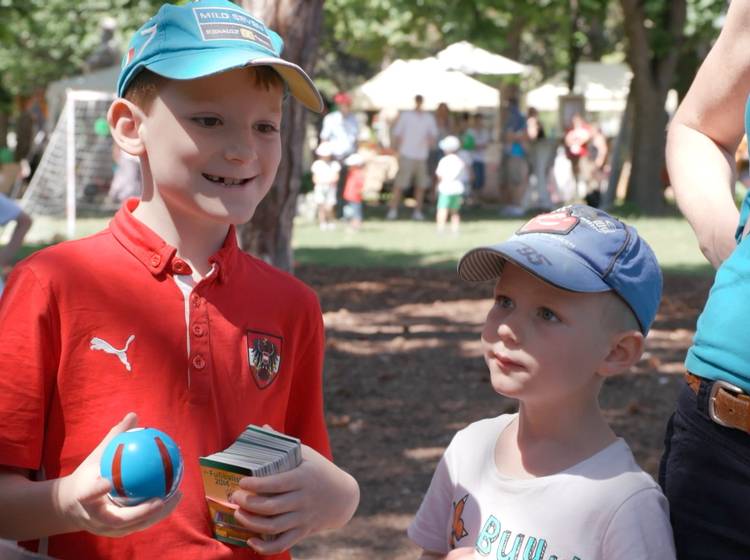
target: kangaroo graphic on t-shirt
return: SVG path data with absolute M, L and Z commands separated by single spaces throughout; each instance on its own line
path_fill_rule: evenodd
M 114 347 L 106 341 L 98 337 L 92 338 L 90 342 L 90 350 L 101 350 L 107 353 L 116 355 L 128 371 L 131 371 L 131 366 L 127 358 L 127 350 L 132 341 L 135 339 L 135 335 L 130 335 L 126 342 L 124 349 L 118 349 Z

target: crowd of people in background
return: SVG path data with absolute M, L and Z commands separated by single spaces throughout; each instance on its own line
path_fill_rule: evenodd
M 383 111 L 357 115 L 352 109 L 353 100 L 348 93 L 341 92 L 332 97 L 333 107 L 321 121 L 311 169 L 314 214 L 322 230 L 334 229 L 338 220 L 345 222 L 352 231 L 358 230 L 363 222 L 368 166 L 376 156 L 390 156 L 396 170 L 392 177 L 383 179 L 377 200 L 386 204 L 386 220 L 397 220 L 408 198 L 410 219 L 422 221 L 433 207 L 437 231 L 445 231 L 449 221 L 451 232 L 459 232 L 461 208 L 478 206 L 488 200 L 500 200 L 502 217 L 520 217 L 530 212 L 579 201 L 597 207 L 602 204 L 602 192 L 608 185 L 609 144 L 599 125 L 589 121 L 579 111 L 572 115 L 558 138 L 550 138 L 539 112 L 533 106 L 523 110 L 517 98 L 511 96 L 504 105 L 500 125 L 494 113 L 453 112 L 446 103 L 439 103 L 434 110 L 426 110 L 423 95 L 415 95 L 413 108 L 392 116 Z M 488 157 L 494 166 L 488 183 Z

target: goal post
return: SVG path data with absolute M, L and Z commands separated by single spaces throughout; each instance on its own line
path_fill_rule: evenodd
M 111 182 L 113 174 L 112 141 L 105 123 L 108 109 L 114 97 L 113 93 L 92 91 L 68 90 L 63 108 L 52 132 L 39 164 L 22 196 L 21 205 L 30 215 L 44 215 L 65 218 L 67 239 L 73 239 L 76 234 L 76 220 L 80 209 L 99 211 L 106 209 L 106 192 Z

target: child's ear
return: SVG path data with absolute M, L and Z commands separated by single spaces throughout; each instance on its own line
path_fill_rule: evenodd
M 644 335 L 639 330 L 630 330 L 628 331 L 620 332 L 613 335 L 609 353 L 601 363 L 597 371 L 600 376 L 607 377 L 621 373 L 627 370 L 638 362 L 643 352 L 645 343 Z
M 140 132 L 140 123 L 142 122 L 144 114 L 140 108 L 131 102 L 123 98 L 116 98 L 110 106 L 107 117 L 111 133 L 116 144 L 124 151 L 134 156 L 140 156 L 144 151 L 144 146 Z

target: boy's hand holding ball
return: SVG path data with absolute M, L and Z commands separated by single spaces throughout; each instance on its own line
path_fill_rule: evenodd
M 78 467 L 73 473 L 57 481 L 57 506 L 70 521 L 71 525 L 70 531 L 82 530 L 104 536 L 121 536 L 145 529 L 166 517 L 174 510 L 181 497 L 181 493 L 176 490 L 182 474 L 182 460 L 177 449 L 178 461 L 173 460 L 173 483 L 170 491 L 150 496 L 130 496 L 141 502 L 129 507 L 122 507 L 113 502 L 117 494 L 116 485 L 102 475 L 105 471 L 102 462 L 107 447 L 116 437 L 142 439 L 142 436 L 123 435 L 147 433 L 153 431 L 148 429 L 130 432 L 137 424 L 137 416 L 133 413 L 128 413 L 121 422 L 114 426 L 98 446 Z M 140 488 L 153 488 L 153 484 L 139 482 L 136 486 Z M 121 471 L 121 477 L 127 484 L 130 479 L 128 474 Z M 125 445 L 122 452 L 120 470 L 125 460 Z M 164 470 L 160 469 L 161 480 L 165 480 Z M 169 437 L 164 435 L 171 445 L 177 448 Z M 165 442 L 169 457 L 174 457 L 169 451 L 169 445 Z M 114 458 L 117 444 L 109 456 Z M 143 461 L 153 465 L 155 461 Z M 158 455 L 158 445 L 154 445 Z M 147 475 L 143 480 L 149 480 Z

